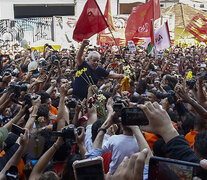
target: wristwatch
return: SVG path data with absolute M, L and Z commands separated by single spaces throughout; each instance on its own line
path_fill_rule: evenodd
M 102 128 L 100 127 L 97 132 L 98 134 L 101 130 L 102 131 L 105 133 L 106 133 L 106 129 L 104 128 Z

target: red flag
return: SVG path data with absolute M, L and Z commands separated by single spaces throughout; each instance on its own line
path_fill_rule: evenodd
M 110 30 L 116 31 L 115 30 L 115 28 L 113 23 L 113 19 L 111 11 L 111 0 L 107 0 L 106 6 L 105 9 L 104 16 L 106 19 Z
M 153 17 L 154 21 L 159 18 L 160 18 L 161 14 L 160 5 L 160 0 L 150 0 L 153 1 L 153 10 L 154 14 Z
M 133 8 L 130 16 L 127 22 L 126 30 L 125 31 L 126 40 L 127 42 L 131 40 L 135 37 L 150 37 L 151 21 L 152 19 L 155 20 L 159 18 L 160 16 L 160 0 L 150 0 L 150 1 L 144 4 L 137 6 Z
M 203 15 L 198 13 L 191 21 L 186 27 L 187 30 L 197 38 L 201 41 L 206 42 L 207 42 L 207 17 L 203 16 Z
M 99 32 L 104 30 L 108 26 L 106 21 L 97 3 L 96 4 L 96 0 L 88 0 L 85 5 L 82 13 L 80 16 L 73 33 L 73 39 L 79 42 L 83 40 L 83 39 L 87 39 L 94 35 L 94 34 L 99 33 Z
M 126 28 L 125 33 L 126 40 L 127 42 L 133 39 L 133 37 L 150 37 L 150 31 L 151 19 L 153 19 L 153 10 L 152 1 L 150 1 L 142 5 L 137 6 L 133 8 L 130 16 L 128 19 Z

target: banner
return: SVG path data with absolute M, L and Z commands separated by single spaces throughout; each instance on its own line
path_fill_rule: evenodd
M 203 15 L 198 13 L 191 21 L 186 27 L 186 29 L 198 39 L 203 42 L 207 42 L 207 17 L 206 17 Z

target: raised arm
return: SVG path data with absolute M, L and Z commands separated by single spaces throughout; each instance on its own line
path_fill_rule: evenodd
M 60 99 L 58 111 L 57 120 L 57 131 L 59 131 L 65 126 L 65 122 L 68 122 L 69 124 L 69 117 L 68 113 L 69 115 L 67 108 L 65 106 L 65 97 L 67 93 L 69 86 L 69 84 L 67 83 L 65 84 L 63 84 L 60 88 Z
M 0 179 L 6 178 L 5 177 L 5 172 L 12 166 L 17 166 L 20 161 L 22 155 L 27 144 L 29 140 L 29 133 L 27 129 L 26 128 L 24 135 L 22 133 L 20 136 L 17 140 L 17 143 L 20 144 L 20 145 L 17 151 L 16 152 L 7 163 L 0 173 Z
M 82 58 L 85 47 L 89 45 L 89 40 L 85 40 L 87 39 L 83 40 L 83 41 L 77 55 L 77 62 L 78 66 L 82 65 L 82 64 L 84 61 L 84 59 Z
M 191 105 L 196 111 L 203 119 L 207 120 L 207 110 L 200 104 L 196 101 L 190 97 L 189 97 L 187 93 L 184 89 L 182 85 L 178 84 L 175 88 L 176 93 L 180 98 L 187 103 L 191 104 Z
M 54 155 L 57 150 L 63 143 L 64 142 L 62 138 L 59 137 L 55 143 L 44 153 L 38 161 L 36 165 L 34 167 L 29 178 L 29 180 L 39 180 L 39 179 L 41 175 L 44 171 L 46 169 L 47 165 L 51 159 L 52 159 Z
M 148 149 L 148 155 L 146 159 L 146 163 L 147 165 L 149 164 L 149 160 L 152 155 L 153 157 L 153 155 L 148 144 L 138 126 L 130 126 L 130 128 L 132 131 L 137 141 L 140 151 L 145 150 L 143 149 Z
M 16 116 L 9 121 L 9 122 L 4 125 L 4 128 L 5 126 L 8 130 L 9 131 L 10 131 L 12 124 L 16 124 L 23 116 L 25 113 L 27 106 L 27 105 L 23 107 L 22 107 Z
M 37 112 L 41 103 L 40 96 L 35 100 L 32 100 L 33 108 L 33 109 L 32 113 L 31 113 L 29 118 L 25 126 L 25 128 L 29 130 L 30 131 L 31 130 L 37 116 Z

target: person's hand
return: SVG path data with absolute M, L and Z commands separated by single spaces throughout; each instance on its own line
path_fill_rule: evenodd
M 59 88 L 60 95 L 64 95 L 64 97 L 67 93 L 69 88 L 69 83 L 65 83 L 61 85 L 60 90 Z
M 126 126 L 131 129 L 133 133 L 140 130 L 139 127 L 140 126 Z
M 203 169 L 207 170 L 207 160 L 205 159 L 204 159 L 200 161 L 200 165 Z
M 25 133 L 24 134 L 20 134 L 20 138 L 19 142 L 22 147 L 24 147 L 28 144 L 29 138 L 29 130 L 27 129 L 25 129 Z
M 37 95 L 37 99 L 33 99 L 32 101 L 32 105 L 35 106 L 39 107 L 41 103 L 41 96 L 39 95 Z
M 178 99 L 178 102 L 188 102 L 190 99 L 190 97 L 189 97 L 187 92 L 185 91 L 183 86 L 181 84 L 177 84 L 175 88 L 176 95 L 180 98 L 182 99 Z
M 23 106 L 25 107 L 21 107 L 18 114 L 21 116 L 23 116 L 24 115 L 26 110 L 28 107 L 28 105 Z
M 88 90 L 88 94 L 89 93 L 92 95 L 96 93 L 98 89 L 96 85 L 91 85 L 93 86 L 89 86 Z
M 47 78 L 47 75 L 45 74 L 40 74 L 36 80 L 35 81 L 36 84 L 45 82 Z
M 108 113 L 113 113 L 113 108 L 114 102 L 112 97 L 110 97 L 107 102 L 106 106 Z
M 118 128 L 117 124 L 113 124 L 108 128 L 106 133 L 111 136 L 115 134 L 117 132 Z
M 80 102 L 79 104 L 76 100 L 75 105 L 76 103 L 75 110 L 76 112 L 80 112 L 82 110 L 82 106 Z
M 56 87 L 57 83 L 58 82 L 54 79 L 52 80 L 51 81 L 51 85 L 52 87 Z
M 115 112 L 111 112 L 113 113 L 109 113 L 106 120 L 105 121 L 102 125 L 101 128 L 107 129 L 113 124 L 114 124 L 113 118 L 115 114 Z
M 170 108 L 170 104 L 169 103 L 168 98 L 165 98 L 161 100 L 161 102 L 163 109 L 167 110 L 166 111 Z
M 178 133 L 173 126 L 170 118 L 166 111 L 162 108 L 160 106 L 157 102 L 154 102 L 153 104 L 150 102 L 148 102 L 144 105 L 138 105 L 137 107 L 143 110 L 145 114 L 149 121 L 149 125 L 146 126 L 142 126 L 142 130 L 156 134 L 158 134 L 162 136 L 166 143 L 173 138 L 178 135 Z
M 50 112 L 49 113 L 49 120 L 57 120 L 57 115 L 55 115 Z
M 123 79 L 125 76 L 126 75 L 120 74 L 119 77 L 119 79 Z
M 62 137 L 58 137 L 57 141 L 54 143 L 56 144 L 58 148 L 65 143 L 64 142 L 64 141 Z
M 84 47 L 89 45 L 89 41 L 90 42 L 88 39 L 84 39 L 82 42 L 82 44 Z
M 76 129 L 74 129 L 74 136 L 75 134 L 77 144 L 84 144 L 85 136 L 85 134 L 86 136 L 84 127 L 79 127 Z M 79 130 L 77 129 L 81 130 L 81 134 L 79 136 L 77 132 Z
M 118 180 L 116 179 L 123 180 L 135 180 L 140 179 L 138 180 L 143 180 L 143 174 L 145 163 L 145 161 L 147 157 L 148 153 L 148 149 L 144 149 L 143 151 L 134 154 L 130 157 L 131 158 L 125 157 L 122 162 L 118 167 L 114 174 L 111 177 L 109 172 L 108 175 L 107 173 L 106 180 Z

